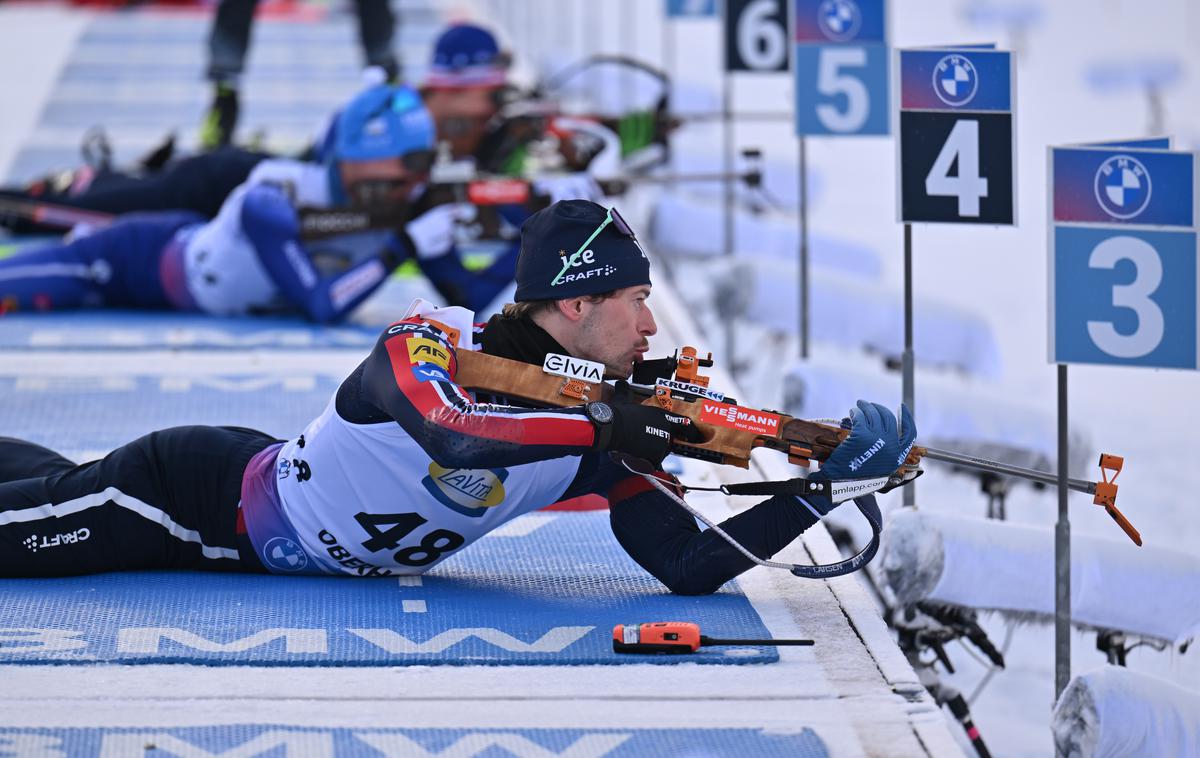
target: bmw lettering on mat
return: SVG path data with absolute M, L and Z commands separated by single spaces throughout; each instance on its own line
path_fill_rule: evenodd
M 572 756 L 582 758 L 653 755 L 711 754 L 826 758 L 829 749 L 811 728 L 784 734 L 745 728 L 667 729 L 565 729 L 513 728 L 500 730 L 461 728 L 324 728 L 249 724 L 176 728 L 65 728 L 26 730 L 0 727 L 0 755 L 103 756 L 158 754 L 184 756 L 240 756 L 247 758 L 299 754 L 308 758 L 340 758 L 352 756 L 454 756 L 465 755 Z

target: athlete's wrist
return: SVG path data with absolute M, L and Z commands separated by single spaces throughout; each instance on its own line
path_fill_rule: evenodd
M 592 422 L 595 429 L 593 448 L 600 450 L 607 449 L 613 434 L 613 425 L 614 413 L 612 407 L 606 403 L 597 401 L 589 403 L 584 406 L 587 417 Z

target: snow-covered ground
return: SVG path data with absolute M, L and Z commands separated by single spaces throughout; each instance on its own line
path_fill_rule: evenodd
M 1169 59 L 1178 62 L 1183 75 L 1161 93 L 1166 133 L 1175 136 L 1177 149 L 1200 150 L 1200 8 L 1190 0 L 1071 0 L 974 3 L 961 0 L 891 2 L 891 42 L 894 48 L 990 41 L 1010 50 L 1016 37 L 1003 28 L 971 25 L 971 10 L 1035 8 L 1039 17 L 1024 33 L 1017 67 L 1018 227 L 918 226 L 914 229 L 914 286 L 917 296 L 930 295 L 983 316 L 999 343 L 1003 366 L 1000 390 L 1053 416 L 1056 406 L 1055 368 L 1046 360 L 1046 145 L 1146 136 L 1151 116 L 1144 91 L 1099 92 L 1089 86 L 1086 73 L 1095 64 Z M 1200 381 L 1195 372 L 1080 366 L 1068 369 L 1071 425 L 1085 429 L 1097 450 L 1126 456 L 1119 503 L 1149 545 L 1190 552 L 1200 533 L 1192 505 L 1200 480 L 1188 443 Z M 809 222 L 812 232 L 877 249 L 886 267 L 883 277 L 898 293 L 902 285 L 902 228 L 896 221 L 895 143 L 891 138 L 809 139 L 808 162 L 819 187 Z M 1049 755 L 1049 717 L 1054 698 L 1054 640 L 1051 626 L 1021 625 L 1013 635 L 1007 670 L 995 676 L 972 706 L 983 737 L 999 755 Z M 710 104 L 719 104 L 721 51 L 716 21 L 694 20 L 675 22 L 673 59 L 662 60 L 659 3 L 591 3 L 592 44 L 609 51 L 637 49 L 639 56 L 663 65 L 692 93 L 708 90 Z M 983 517 L 986 502 L 975 481 L 932 466 L 917 488 L 920 508 Z M 734 82 L 734 103 L 745 111 L 789 110 L 793 99 L 790 79 L 782 75 L 740 75 Z M 1129 667 L 1195 688 L 1200 682 L 1200 655 L 1140 648 L 1130 656 Z M 763 147 L 768 161 L 796 162 L 797 150 L 790 123 L 740 123 L 734 131 L 737 145 Z M 1057 495 L 1021 486 L 1008 497 L 1009 519 L 1048 526 L 1056 519 Z M 1072 533 L 1122 539 L 1111 519 L 1084 496 L 1074 495 L 1071 508 Z M 720 127 L 691 125 L 680 134 L 680 152 L 720 154 Z M 1104 663 L 1093 634 L 1076 633 L 1072 640 L 1072 671 L 1079 674 Z M 945 680 L 969 694 L 986 671 L 958 649 L 950 650 L 959 672 Z M 994 641 L 1004 640 L 1006 623 L 994 617 L 983 621 Z M 921 425 L 921 384 L 916 385 L 917 423 Z M 566 42 L 578 46 L 584 37 L 573 33 Z M 1072 474 L 1095 478 L 1094 468 Z M 533 3 L 548 14 L 552 3 Z M 532 38 L 518 27 L 515 39 Z M 541 35 L 540 50 L 553 46 Z

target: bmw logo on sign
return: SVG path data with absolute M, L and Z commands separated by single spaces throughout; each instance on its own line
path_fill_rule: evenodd
M 860 11 L 856 3 L 852 0 L 825 0 L 821 4 L 818 11 L 818 21 L 821 31 L 831 40 L 838 42 L 844 42 L 853 39 L 857 34 L 861 26 L 862 19 Z
M 1129 155 L 1116 155 L 1105 160 L 1096 172 L 1094 183 L 1095 196 L 1102 209 L 1114 218 L 1121 219 L 1133 218 L 1142 212 L 1148 204 L 1151 196 L 1151 181 L 1149 173 L 1141 162 Z
M 955 107 L 963 106 L 971 101 L 977 92 L 979 81 L 978 73 L 972 62 L 962 55 L 952 54 L 942 58 L 935 67 L 933 78 L 933 84 L 936 95 L 946 104 Z
M 263 550 L 264 556 L 270 567 L 281 571 L 292 572 L 299 572 L 306 568 L 308 561 L 307 556 L 297 543 L 289 539 L 281 537 L 274 537 L 267 542 Z

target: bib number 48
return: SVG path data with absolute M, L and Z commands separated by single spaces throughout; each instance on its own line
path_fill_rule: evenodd
M 370 537 L 361 543 L 363 547 L 372 552 L 395 549 L 412 532 L 426 523 L 427 519 L 415 513 L 379 514 L 360 512 L 354 518 Z M 440 559 L 443 554 L 462 547 L 465 542 L 463 535 L 444 529 L 435 529 L 424 535 L 417 545 L 401 548 L 393 556 L 396 563 L 408 566 L 426 566 Z

